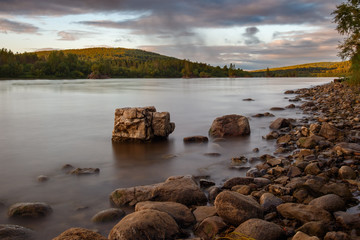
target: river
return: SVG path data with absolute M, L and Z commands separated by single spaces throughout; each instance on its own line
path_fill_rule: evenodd
M 70 227 L 82 227 L 97 230 L 106 237 L 113 224 L 96 225 L 90 221 L 91 217 L 99 211 L 110 207 L 109 195 L 115 188 L 150 184 L 164 181 L 168 176 L 188 174 L 196 176 L 208 176 L 218 184 L 233 176 L 243 176 L 247 170 L 230 169 L 231 157 L 243 155 L 250 157 L 274 152 L 275 146 L 274 141 L 266 141 L 261 138 L 269 132 L 268 125 L 276 118 L 251 118 L 254 114 L 268 112 L 271 107 L 284 107 L 291 103 L 285 98 L 293 96 L 282 94 L 285 90 L 302 88 L 329 82 L 332 78 L 260 78 L 214 79 L 117 79 L 95 80 L 22 80 L 0 81 L 0 224 L 6 223 L 22 225 L 35 230 L 42 239 L 51 239 Z M 168 111 L 176 127 L 167 142 L 147 144 L 112 144 L 111 139 L 115 108 L 136 106 L 155 106 L 158 111 Z M 195 135 L 206 135 L 214 118 L 228 114 L 240 114 L 250 118 L 251 136 L 215 143 L 186 145 L 182 142 L 184 137 Z M 48 202 L 53 208 L 54 212 L 48 217 L 38 220 L 29 220 L 9 219 L 6 213 L 9 206 L 18 202 L 32 202 L 34 201 Z M 77 167 L 92 167 L 101 169 L 99 175 L 75 176 L 66 174 L 61 168 L 67 163 Z M 277 117 L 302 118 L 301 109 L 287 109 L 283 111 L 272 112 Z M 49 182 L 37 182 L 38 175 L 45 175 L 49 177 Z M 220 157 L 210 157 L 203 154 L 212 152 L 221 153 Z M 259 154 L 251 151 L 256 147 L 260 149 Z M 256 101 L 241 101 L 246 98 L 251 98 Z

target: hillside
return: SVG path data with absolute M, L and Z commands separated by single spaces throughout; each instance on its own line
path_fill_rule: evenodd
M 345 62 L 324 62 L 312 63 L 297 65 L 283 67 L 277 68 L 265 69 L 250 71 L 254 77 L 337 77 L 348 76 L 351 63 L 347 61 Z
M 88 48 L 86 49 L 77 49 L 57 51 L 43 51 L 28 53 L 15 54 L 9 50 L 5 49 L 0 49 L 0 78 L 87 78 L 89 75 L 101 77 L 128 78 L 167 78 L 190 77 L 239 77 L 252 76 L 248 73 L 240 69 L 236 69 L 231 63 L 229 68 L 226 66 L 222 68 L 218 67 L 214 67 L 204 63 L 192 62 L 188 60 L 183 60 L 137 49 L 113 48 Z

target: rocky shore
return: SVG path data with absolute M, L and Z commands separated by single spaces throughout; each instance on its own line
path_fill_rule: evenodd
M 104 210 L 92 217 L 94 222 L 113 222 L 113 227 L 108 236 L 104 237 L 94 231 L 81 228 L 72 228 L 59 235 L 55 240 L 92 239 L 216 239 L 241 239 L 274 240 L 278 239 L 309 240 L 323 239 L 328 240 L 353 240 L 360 239 L 360 209 L 359 205 L 360 189 L 360 89 L 340 83 L 332 83 L 312 88 L 284 92 L 295 107 L 300 107 L 307 116 L 299 120 L 278 118 L 269 127 L 270 134 L 263 137 L 277 145 L 276 153 L 263 155 L 250 159 L 261 163 L 248 170 L 247 175 L 229 179 L 218 186 L 210 178 L 187 176 L 170 177 L 164 182 L 151 185 L 116 189 L 110 195 L 110 201 L 115 208 Z M 53 210 L 44 203 L 25 203 L 12 206 L 9 210 L 9 217 L 44 217 Z M 0 239 L 31 239 L 34 235 L 33 231 L 14 225 L 0 225 Z M 135 212 L 126 215 L 121 208 L 133 207 Z

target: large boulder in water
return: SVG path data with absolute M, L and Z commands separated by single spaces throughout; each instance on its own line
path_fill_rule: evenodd
M 124 218 L 116 225 L 112 229 L 107 239 L 114 240 L 143 239 L 154 240 L 171 239 L 175 239 L 179 235 L 180 229 L 175 221 L 169 214 L 155 210 L 149 209 L 129 214 Z
M 35 240 L 35 232 L 27 228 L 21 226 L 15 225 L 4 224 L 0 224 L 0 239 L 5 240 Z
M 213 122 L 211 127 L 209 131 L 209 136 L 217 138 L 228 137 L 245 136 L 250 134 L 250 127 L 248 119 L 246 117 L 239 115 L 234 114 L 230 115 L 226 115 L 221 117 L 216 118 Z
M 48 215 L 52 212 L 52 210 L 51 206 L 46 203 L 40 202 L 35 202 L 33 203 L 18 203 L 11 206 L 8 211 L 8 216 L 11 217 L 32 218 L 39 218 L 44 217 Z
M 148 107 L 126 108 L 120 108 L 115 110 L 115 114 L 114 127 L 112 135 L 112 142 L 142 142 L 151 141 L 157 139 L 163 139 L 167 138 L 169 134 L 173 132 L 175 128 L 175 124 L 170 121 L 170 114 L 167 112 L 156 112 L 156 108 L 152 106 Z

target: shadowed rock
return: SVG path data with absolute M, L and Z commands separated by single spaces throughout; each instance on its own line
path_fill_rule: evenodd
M 250 134 L 250 127 L 248 119 L 246 117 L 239 115 L 234 114 L 232 115 L 227 115 L 220 117 L 216 118 L 213 122 L 211 127 L 209 131 L 209 136 L 212 137 L 217 138 L 228 137 L 245 136 Z

